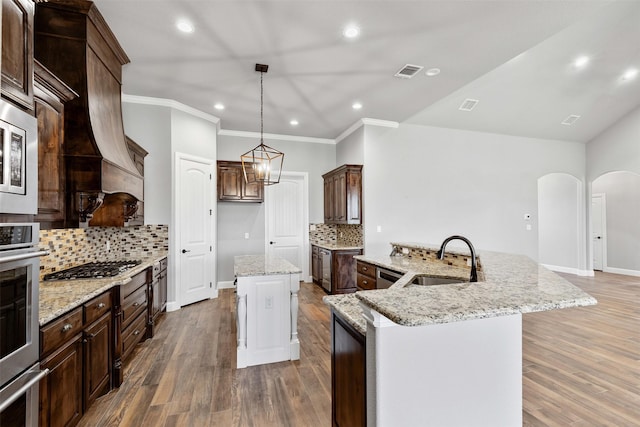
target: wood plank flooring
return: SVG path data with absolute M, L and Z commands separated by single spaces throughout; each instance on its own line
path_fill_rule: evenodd
M 167 426 L 297 426 L 331 426 L 329 310 L 321 301 L 324 292 L 316 285 L 303 283 L 300 290 L 299 334 L 301 345 L 301 360 L 235 370 L 235 340 L 234 295 L 232 290 L 222 290 L 218 299 L 201 302 L 165 315 L 155 337 L 138 347 L 132 361 L 125 366 L 125 382 L 120 388 L 97 400 L 80 422 L 80 426 Z M 598 299 L 597 306 L 523 315 L 523 425 L 529 426 L 640 426 L 640 278 L 599 273 L 594 279 L 562 275 Z

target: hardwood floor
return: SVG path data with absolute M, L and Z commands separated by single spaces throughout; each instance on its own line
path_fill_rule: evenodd
M 234 295 L 232 290 L 222 290 L 218 299 L 202 302 L 165 315 L 155 337 L 138 346 L 134 358 L 125 368 L 125 382 L 120 388 L 97 400 L 80 422 L 80 426 L 194 426 L 331 426 L 329 310 L 321 301 L 324 292 L 316 285 L 304 283 L 300 290 L 299 334 L 301 345 L 301 360 L 235 370 L 235 345 Z M 640 426 L 640 278 L 599 273 L 595 278 L 584 278 L 568 275 L 563 276 L 598 299 L 597 306 L 523 315 L 523 418 L 525 426 Z

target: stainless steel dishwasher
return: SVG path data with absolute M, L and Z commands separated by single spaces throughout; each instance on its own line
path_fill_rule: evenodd
M 330 295 L 332 290 L 332 274 L 331 269 L 332 262 L 331 251 L 324 249 L 320 249 L 319 254 L 321 258 L 322 272 L 322 286 Z
M 401 278 L 405 274 L 390 270 L 381 267 L 377 267 L 377 271 L 376 286 L 377 289 L 384 289 L 388 288 Z

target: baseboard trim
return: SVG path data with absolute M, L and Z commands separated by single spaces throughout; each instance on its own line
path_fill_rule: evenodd
M 629 276 L 640 277 L 640 271 L 634 270 L 617 268 L 609 267 L 605 267 L 602 272 L 617 274 L 625 275 Z
M 166 311 L 169 312 L 176 311 L 180 309 L 181 307 L 177 302 L 173 301 L 169 302 L 167 302 Z
M 221 281 L 217 282 L 217 288 L 218 290 L 223 289 L 230 289 L 234 288 L 234 281 Z

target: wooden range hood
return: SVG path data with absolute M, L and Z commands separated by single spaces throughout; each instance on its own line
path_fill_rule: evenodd
M 143 179 L 132 160 L 127 148 L 122 119 L 121 93 L 122 75 L 122 66 L 130 61 L 93 2 L 84 0 L 52 0 L 36 4 L 35 25 L 35 58 L 78 93 L 79 97 L 65 104 L 64 149 L 66 172 L 67 226 L 74 227 L 93 216 L 91 211 L 86 219 L 78 212 L 81 208 L 86 212 L 88 200 L 92 200 L 94 208 L 99 208 L 89 225 L 124 225 L 126 209 L 143 200 Z

